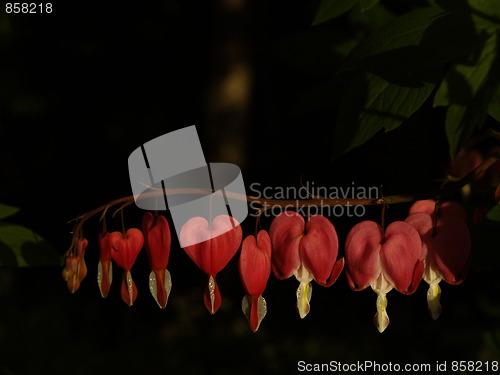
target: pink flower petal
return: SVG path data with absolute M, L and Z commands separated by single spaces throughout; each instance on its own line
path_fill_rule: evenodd
M 382 236 L 381 232 L 382 228 L 376 223 L 372 221 L 364 221 L 355 225 L 350 231 L 346 239 L 345 252 L 346 272 L 350 287 L 354 290 L 362 290 L 369 286 L 373 281 L 377 279 L 381 271 L 380 262 L 380 255 Z
M 431 268 L 435 271 L 447 282 L 451 284 L 458 284 L 463 281 L 470 261 L 471 239 L 470 233 L 467 225 L 459 216 L 451 215 L 444 215 L 439 219 L 434 234 L 433 229 L 432 219 L 429 215 L 422 213 L 416 213 L 408 217 L 405 221 L 415 227 L 419 233 L 421 237 L 426 257 L 426 267 Z
M 272 246 L 272 268 L 275 275 L 278 279 L 285 279 L 291 276 L 300 267 L 299 248 L 299 244 L 304 231 L 304 220 L 301 215 L 293 211 L 286 211 L 275 217 L 270 227 L 270 235 Z
M 462 220 L 467 221 L 467 215 L 463 207 L 459 203 L 452 201 L 446 201 L 441 204 L 439 210 L 439 217 L 447 216 L 451 215 L 460 217 Z M 435 200 L 429 199 L 427 200 L 421 200 L 417 201 L 411 206 L 409 211 L 409 215 L 416 213 L 426 213 L 434 217 L 435 205 L 436 204 Z
M 397 221 L 390 224 L 385 231 L 385 241 L 380 252 L 381 263 L 383 271 L 387 278 L 399 292 L 406 294 L 410 294 L 415 291 L 423 275 L 424 269 L 423 254 L 420 236 L 416 229 L 408 223 L 401 221 Z
M 168 266 L 171 242 L 171 237 L 169 225 L 167 220 L 164 215 L 160 215 L 155 218 L 151 212 L 146 212 L 143 218 L 142 225 L 145 241 L 145 246 L 148 256 L 149 263 L 152 270 L 163 270 Z
M 336 231 L 333 225 L 328 219 L 321 215 L 315 215 L 310 218 L 306 224 L 306 233 L 300 241 L 299 248 L 299 252 L 300 258 L 303 264 L 312 274 L 315 281 L 322 286 L 330 286 L 335 282 L 343 267 L 343 260 L 336 262 L 338 251 L 338 240 Z
M 429 199 L 425 200 L 419 200 L 414 202 L 410 208 L 409 211 L 408 215 L 410 215 L 416 213 L 426 213 L 432 216 L 434 213 L 435 209 L 436 201 L 432 199 Z
M 271 241 L 269 235 L 266 230 L 261 230 L 257 235 L 257 239 L 252 235 L 247 236 L 243 242 L 239 262 L 239 273 L 246 293 L 252 296 L 259 296 L 264 292 L 271 270 Z
M 431 256 L 430 260 L 433 268 L 442 276 L 445 281 L 451 284 L 458 284 L 462 282 L 466 275 L 470 261 L 471 245 L 471 236 L 467 224 L 459 218 L 454 216 L 447 216 L 439 219 L 436 230 L 436 234 L 427 245 Z
M 112 248 L 111 252 L 113 260 L 125 271 L 130 271 L 144 243 L 144 238 L 142 232 L 136 228 L 129 228 L 125 234 L 118 232 L 111 232 L 111 238 Z
M 189 242 L 188 238 L 207 238 L 209 239 L 183 248 L 189 256 L 198 267 L 208 274 L 214 275 L 221 271 L 235 254 L 240 246 L 242 238 L 242 229 L 238 222 L 233 218 L 227 215 L 219 215 L 212 220 L 212 225 L 210 229 L 207 220 L 201 217 L 196 217 L 189 220 L 181 229 L 181 244 L 184 238 Z M 228 227 L 232 222 L 234 226 L 228 231 Z

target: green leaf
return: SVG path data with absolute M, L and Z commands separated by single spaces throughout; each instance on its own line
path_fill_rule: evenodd
M 313 21 L 313 25 L 317 25 L 323 23 L 339 16 L 346 12 L 352 8 L 357 4 L 359 0 L 321 0 L 318 10 Z
M 0 266 L 22 267 L 35 266 L 62 266 L 62 257 L 47 241 L 34 231 L 23 226 L 2 221 L 0 221 Z
M 500 28 L 500 8 L 498 0 L 467 0 L 467 4 L 469 5 L 472 17 L 478 29 L 489 28 L 493 27 Z
M 418 87 L 403 86 L 389 82 L 378 76 L 369 73 L 353 81 L 340 104 L 337 121 L 334 131 L 334 157 L 346 152 L 353 148 L 366 142 L 381 130 L 389 131 L 394 130 L 418 110 L 431 94 L 435 84 L 430 82 L 422 82 Z
M 19 211 L 19 208 L 18 207 L 10 206 L 11 205 L 0 204 L 0 219 L 3 219 L 14 215 L 15 214 Z
M 487 219 L 495 221 L 500 222 L 500 205 L 497 205 L 491 209 L 487 214 Z
M 403 15 L 388 23 L 383 27 L 365 38 L 351 53 L 345 62 L 345 66 L 348 67 L 359 63 L 371 57 L 392 51 L 407 47 L 416 46 L 420 43 L 428 27 L 439 18 L 447 14 L 441 7 L 434 6 L 415 10 Z M 449 43 L 449 37 L 447 37 Z
M 498 0 L 438 0 L 440 6 L 451 11 L 467 12 L 470 16 L 475 25 L 478 30 L 495 27 L 500 28 L 500 9 Z
M 487 113 L 492 117 L 498 122 L 500 123 L 500 84 L 497 84 L 496 90 L 495 91 L 490 102 Z
M 359 6 L 353 8 L 348 17 L 348 22 L 359 30 L 356 35 L 364 38 L 374 32 L 381 28 L 391 21 L 397 18 L 396 14 L 385 6 L 376 4 L 372 7 L 368 9 L 361 9 L 361 0 Z
M 475 129 L 483 124 L 487 113 L 474 107 L 468 108 L 466 106 L 453 104 L 449 106 L 446 114 L 445 127 L 446 134 L 449 144 L 449 151 L 451 156 L 455 156 L 470 138 L 473 134 Z
M 477 51 L 469 56 L 466 61 L 454 64 L 454 65 L 447 74 L 436 93 L 434 100 L 434 106 L 444 106 L 452 104 L 468 104 L 477 93 L 488 77 L 493 62 L 496 56 L 497 41 L 496 32 L 492 34 Z
M 368 11 L 380 2 L 380 0 L 359 0 L 359 2 L 361 9 L 362 12 Z
M 453 62 L 472 51 L 482 44 L 483 40 L 478 37 L 469 13 L 463 10 L 450 12 L 437 6 L 433 6 L 412 11 L 388 23 L 367 37 L 354 48 L 343 65 L 345 70 L 360 69 L 371 72 L 393 83 L 405 84 L 423 74 L 429 69 L 444 68 L 449 62 Z
M 450 105 L 447 111 L 445 123 L 446 132 L 450 148 L 450 153 L 453 157 L 473 134 L 476 129 L 481 127 L 485 120 L 489 105 L 491 101 L 498 78 L 498 63 L 494 63 L 498 60 L 498 44 L 497 33 L 493 32 L 485 41 L 482 47 L 475 53 L 470 56 L 466 61 L 454 64 L 447 74 L 436 93 L 434 100 L 434 106 Z

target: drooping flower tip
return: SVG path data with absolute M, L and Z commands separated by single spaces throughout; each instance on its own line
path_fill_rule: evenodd
M 214 276 L 209 274 L 209 278 L 207 286 L 205 290 L 204 297 L 204 304 L 207 309 L 212 315 L 216 313 L 221 306 L 222 300 L 220 292 Z
M 124 271 L 123 276 L 121 288 L 121 298 L 130 308 L 136 300 L 138 293 L 137 288 L 132 278 L 130 271 Z
M 244 314 L 248 319 L 251 330 L 255 333 L 259 328 L 261 323 L 267 312 L 267 304 L 265 300 L 262 296 L 253 296 L 247 295 L 243 297 L 242 304 L 242 310 Z
M 172 284 L 170 272 L 166 269 L 163 269 L 154 271 L 156 270 L 151 271 L 149 278 L 149 285 L 150 291 L 153 296 L 159 307 L 163 309 L 166 307 L 171 290 Z
M 108 296 L 112 282 L 112 250 L 111 233 L 108 232 L 104 233 L 100 232 L 98 237 L 99 255 L 98 269 L 97 276 L 97 280 L 100 292 L 102 297 L 105 298 Z
M 81 283 L 87 274 L 87 269 L 85 261 L 85 251 L 88 245 L 88 240 L 84 238 L 78 238 L 75 242 L 76 249 L 74 251 L 74 255 L 67 255 L 65 262 L 65 267 L 62 272 L 63 279 L 67 282 L 67 286 L 71 293 L 75 293 L 80 287 Z
M 80 287 L 79 270 L 80 259 L 75 256 L 67 256 L 65 262 L 65 267 L 62 272 L 62 278 L 66 281 L 68 289 L 71 293 L 75 293 Z

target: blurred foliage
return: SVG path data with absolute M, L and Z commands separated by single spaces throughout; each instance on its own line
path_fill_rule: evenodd
M 331 67 L 338 66 L 333 76 L 319 86 L 313 97 L 309 96 L 308 101 L 316 100 L 321 95 L 320 104 L 330 101 L 329 106 L 339 108 L 334 128 L 333 141 L 333 156 L 336 157 L 366 142 L 381 131 L 391 131 L 399 127 L 424 106 L 447 106 L 445 126 L 451 156 L 456 155 L 474 133 L 482 128 L 488 114 L 495 118 L 500 102 L 495 93 L 498 89 L 500 69 L 498 35 L 500 28 L 497 0 L 444 1 L 418 2 L 409 3 L 407 11 L 395 13 L 384 25 L 361 37 L 341 62 L 332 60 Z M 321 0 L 313 25 L 336 22 L 339 17 L 366 14 L 365 23 L 379 24 L 380 9 L 387 9 L 385 2 L 345 0 Z M 308 48 L 314 52 L 301 56 L 298 61 L 310 58 L 310 62 L 317 61 L 318 51 L 329 51 L 321 46 L 321 39 L 317 38 L 316 44 L 312 43 Z M 336 42 L 334 38 L 329 38 L 332 44 L 346 44 Z M 343 40 L 350 40 L 349 36 L 345 35 Z
M 0 204 L 0 235 L 0 266 L 18 267 L 49 266 L 62 266 L 63 263 L 61 255 L 44 239 L 38 234 L 30 229 L 20 225 L 7 222 L 3 220 L 17 213 L 19 208 L 2 204 Z

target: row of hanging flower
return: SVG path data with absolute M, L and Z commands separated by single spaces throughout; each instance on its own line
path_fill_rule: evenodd
M 205 236 L 210 239 L 184 248 L 185 252 L 208 277 L 208 282 L 204 295 L 204 304 L 212 315 L 219 309 L 222 299 L 215 277 L 234 256 L 241 245 L 239 272 L 246 295 L 243 299 L 242 307 L 253 331 L 257 330 L 267 311 L 266 302 L 262 296 L 272 269 L 278 280 L 294 276 L 300 283 L 296 294 L 298 312 L 303 319 L 309 312 L 313 280 L 323 287 L 331 286 L 345 267 L 349 286 L 357 291 L 370 287 L 377 293 L 377 312 L 373 321 L 379 331 L 383 332 L 389 324 L 386 294 L 393 289 L 404 294 L 413 294 L 422 279 L 429 284 L 427 298 L 429 311 L 435 320 L 441 313 L 439 281 L 444 280 L 450 284 L 459 284 L 465 276 L 470 258 L 471 240 L 464 209 L 454 201 L 443 202 L 436 212 L 436 203 L 433 199 L 414 202 L 405 221 L 396 221 L 384 228 L 372 220 L 360 222 L 350 230 L 345 243 L 345 257 L 338 259 L 339 244 L 335 226 L 322 215 L 311 216 L 307 221 L 295 211 L 286 211 L 275 217 L 268 232 L 263 230 L 242 240 L 242 228 L 232 217 L 221 215 L 214 218 L 210 224 L 204 218 L 196 217 L 189 220 L 182 229 L 181 236 Z M 169 224 L 165 217 L 146 212 L 142 221 L 142 231 L 134 227 L 124 232 L 107 232 L 99 234 L 98 284 L 103 298 L 108 295 L 112 281 L 112 260 L 122 269 L 121 299 L 130 307 L 136 299 L 138 291 L 130 272 L 140 251 L 145 247 L 151 269 L 149 280 L 150 291 L 161 309 L 166 307 L 172 284 L 168 266 L 171 241 Z M 84 238 L 76 238 L 74 254 L 67 256 L 63 276 L 70 291 L 75 292 L 87 273 L 84 256 L 88 241 Z

